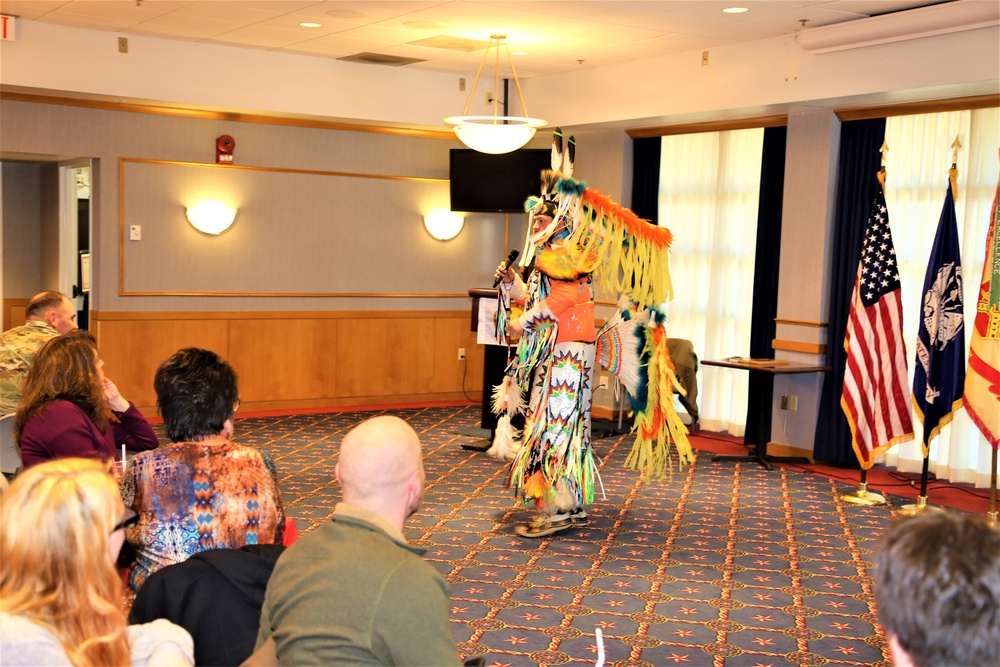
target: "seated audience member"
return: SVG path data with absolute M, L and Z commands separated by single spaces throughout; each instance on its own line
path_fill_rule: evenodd
M 879 620 L 887 636 L 893 664 L 897 667 L 980 666 L 1000 664 L 1000 531 L 990 526 L 983 517 L 949 512 L 925 512 L 915 517 L 896 521 L 887 531 L 876 559 L 876 598 Z
M 425 485 L 419 438 L 407 422 L 392 416 L 379 416 L 364 422 L 344 436 L 335 473 L 343 491 L 343 501 L 337 504 L 333 518 L 291 545 L 277 563 L 267 588 L 257 641 L 258 650 L 247 664 L 316 665 L 460 665 L 460 661 L 449 620 L 450 602 L 448 587 L 437 571 L 420 557 L 424 550 L 408 546 L 401 531 L 405 522 L 420 506 Z
M 122 397 L 114 383 L 104 376 L 94 336 L 86 331 L 76 330 L 50 340 L 38 351 L 23 387 L 23 397 L 15 417 L 14 433 L 19 445 L 24 470 L 46 460 L 72 457 L 93 458 L 110 461 L 120 458 L 120 444 L 131 450 L 140 451 L 156 448 L 159 442 L 149 423 L 132 403 Z
M 162 363 L 155 374 L 154 387 L 165 431 L 173 444 L 136 455 L 127 466 L 122 478 L 122 494 L 126 505 L 138 513 L 139 522 L 127 531 L 128 542 L 135 548 L 136 562 L 129 575 L 130 588 L 137 592 L 149 575 L 163 567 L 183 561 L 195 553 L 216 548 L 237 548 L 249 544 L 282 544 L 285 518 L 274 462 L 266 452 L 232 443 L 234 417 L 239 405 L 236 373 L 229 364 L 212 351 L 186 347 Z
M 124 528 L 129 516 L 121 500 L 118 488 L 105 463 L 86 459 L 63 459 L 40 464 L 19 475 L 0 499 L 0 665 L 192 665 L 193 656 L 192 638 L 184 629 L 164 620 L 128 627 L 120 605 L 124 586 L 113 563 L 124 542 Z
M 137 594 L 129 615 L 130 623 L 143 623 L 163 618 L 185 628 L 194 638 L 196 665 L 239 665 L 253 653 L 266 586 L 275 563 L 284 550 L 282 544 L 246 545 L 238 549 L 213 549 L 194 554 L 186 560 L 163 568 L 149 576 Z
M 55 291 L 45 291 L 32 298 L 26 308 L 26 324 L 11 329 L 0 335 L 0 417 L 14 413 L 21 399 L 23 383 L 37 352 L 48 340 L 77 328 L 75 306 L 65 295 Z

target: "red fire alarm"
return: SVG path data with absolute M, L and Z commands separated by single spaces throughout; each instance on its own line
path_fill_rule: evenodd
M 235 141 L 230 135 L 222 135 L 217 139 L 216 148 L 216 158 L 217 164 L 232 164 L 234 160 L 233 152 L 235 148 Z

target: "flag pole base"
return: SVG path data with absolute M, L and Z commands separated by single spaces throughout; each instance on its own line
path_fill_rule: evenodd
M 944 512 L 942 508 L 927 504 L 927 496 L 918 496 L 916 504 L 910 504 L 904 505 L 899 508 L 899 514 L 905 516 L 914 516 L 923 512 Z
M 860 482 L 857 490 L 842 494 L 840 498 L 843 502 L 856 505 L 877 506 L 886 504 L 885 497 L 878 493 L 868 491 L 866 482 Z

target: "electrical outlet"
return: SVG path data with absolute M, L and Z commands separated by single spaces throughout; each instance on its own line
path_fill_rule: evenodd
M 781 395 L 780 402 L 780 410 L 789 410 L 789 399 L 788 395 Z
M 702 51 L 701 66 L 706 69 L 709 65 L 709 51 Z
M 791 411 L 797 411 L 798 403 L 798 398 L 795 394 L 788 397 L 788 409 Z
M 458 360 L 465 360 L 466 358 L 466 349 L 464 348 L 458 348 Z
M 607 389 L 608 387 L 608 378 L 605 376 L 603 376 L 599 378 L 598 389 Z
M 125 37 L 118 37 L 118 49 L 119 53 L 128 53 L 128 39 Z
M 130 240 L 135 241 L 141 240 L 141 225 L 131 225 L 129 229 L 130 236 Z
M 485 95 L 487 104 L 492 104 L 494 101 L 494 97 L 492 92 L 487 92 Z
M 459 91 L 463 93 L 466 89 L 466 80 L 464 77 L 460 77 L 462 78 L 459 78 Z

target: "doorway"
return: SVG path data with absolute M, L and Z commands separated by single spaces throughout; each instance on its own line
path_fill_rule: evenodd
M 58 280 L 59 290 L 73 300 L 76 307 L 78 324 L 81 329 L 89 328 L 91 277 L 90 269 L 91 265 L 91 165 L 88 159 L 59 162 L 59 175 Z

